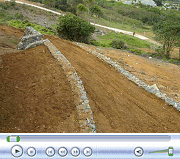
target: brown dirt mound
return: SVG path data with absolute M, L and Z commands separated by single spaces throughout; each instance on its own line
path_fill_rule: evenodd
M 47 38 L 60 50 L 71 63 L 75 68 L 78 74 L 81 78 L 84 84 L 88 97 L 90 101 L 90 105 L 92 109 L 97 128 L 97 132 L 104 132 L 109 133 L 113 132 L 122 133 L 148 133 L 157 132 L 161 133 L 165 132 L 169 133 L 171 132 L 176 133 L 180 132 L 180 113 L 176 110 L 170 106 L 165 105 L 165 102 L 159 99 L 153 95 L 140 88 L 117 72 L 113 68 L 99 60 L 91 54 L 70 42 L 66 41 L 54 36 L 44 36 Z
M 28 132 L 38 133 L 39 132 L 43 133 L 47 132 L 50 133 L 75 132 L 79 132 L 79 126 L 76 117 L 76 108 L 73 102 L 73 98 L 71 89 L 63 70 L 59 65 L 59 63 L 54 59 L 45 46 L 38 46 L 38 47 L 30 49 L 16 53 L 10 53 L 1 55 L 0 81 L 0 85 L 1 89 L 0 94 L 0 132 L 6 132 L 10 133 L 15 132 L 19 132 L 23 133 Z M 14 29 L 14 33 L 11 27 L 4 27 L 8 34 L 17 35 L 23 35 L 20 33 L 18 33 L 19 29 Z M 3 50 L 1 48 L 0 52 Z

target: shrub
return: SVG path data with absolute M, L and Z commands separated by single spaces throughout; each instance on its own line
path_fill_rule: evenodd
M 10 2 L 10 6 L 15 6 L 16 4 L 15 0 L 11 0 Z
M 9 7 L 9 3 L 7 2 L 0 2 L 0 7 L 5 10 L 7 10 Z
M 141 55 L 145 53 L 144 51 L 138 49 L 132 48 L 127 48 L 127 50 L 134 54 L 139 55 Z
M 100 46 L 101 45 L 100 42 L 97 41 L 91 37 L 89 39 L 89 44 L 91 45 Z
M 160 45 L 159 47 L 154 50 L 158 53 L 158 54 L 162 56 L 163 54 L 164 56 L 164 51 L 162 47 Z
M 126 47 L 124 42 L 120 40 L 116 39 L 114 40 L 110 43 L 111 48 L 112 47 L 118 49 L 125 49 Z
M 22 13 L 19 13 L 19 12 L 15 14 L 15 18 L 18 19 L 22 19 L 23 17 Z
M 57 26 L 57 32 L 60 37 L 71 40 L 71 41 L 75 41 L 88 43 L 88 39 L 92 32 L 93 34 L 95 30 L 95 27 L 86 21 L 81 18 L 74 15 L 70 13 L 68 13 L 64 16 L 60 16 L 59 18 L 59 22 Z

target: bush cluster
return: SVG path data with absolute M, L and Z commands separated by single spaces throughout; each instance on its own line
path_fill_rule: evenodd
M 110 44 L 111 47 L 118 49 L 126 49 L 127 47 L 126 48 L 125 42 L 122 41 L 118 39 L 114 39 Z
M 57 26 L 57 31 L 58 35 L 62 38 L 68 39 L 72 41 L 76 41 L 81 42 L 88 43 L 89 35 L 90 37 L 91 33 L 94 33 L 95 29 L 95 27 L 86 21 L 81 18 L 74 15 L 70 13 L 68 13 L 64 16 L 60 16 L 59 18 L 59 22 Z

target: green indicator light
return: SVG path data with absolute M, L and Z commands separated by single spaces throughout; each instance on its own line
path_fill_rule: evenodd
M 20 140 L 20 137 L 18 135 L 17 137 L 17 142 L 21 141 Z
M 7 137 L 7 142 L 10 142 L 10 136 Z
M 168 151 L 168 155 L 171 156 L 173 156 L 174 151 L 173 147 L 169 147 Z
M 7 142 L 19 142 L 20 141 L 20 137 L 18 136 L 8 136 L 7 138 Z

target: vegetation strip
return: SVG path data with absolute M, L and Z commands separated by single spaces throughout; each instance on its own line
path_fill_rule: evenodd
M 78 116 L 81 132 L 88 133 L 96 133 L 96 128 L 95 123 L 93 118 L 93 114 L 90 107 L 88 98 L 81 79 L 78 76 L 74 68 L 71 64 L 64 56 L 48 39 L 44 40 L 40 39 L 40 41 L 38 41 L 36 36 L 39 36 L 39 34 L 34 34 L 37 35 L 32 37 L 32 35 L 26 35 L 29 33 L 34 33 L 36 30 L 31 27 L 26 27 L 25 31 L 26 39 L 26 47 L 20 47 L 23 49 L 27 49 L 27 48 L 36 46 L 38 44 L 44 44 L 48 49 L 55 59 L 57 59 L 60 65 L 63 69 L 69 82 L 70 82 L 74 97 L 74 101 L 77 109 Z M 24 46 L 23 43 L 23 41 L 21 41 L 19 45 L 18 43 L 18 47 L 20 45 Z M 29 36 L 29 40 L 28 38 Z M 34 38 L 34 42 L 33 40 Z
M 159 90 L 151 86 L 150 86 L 129 72 L 122 68 L 115 62 L 111 60 L 112 59 L 96 51 L 92 51 L 90 48 L 85 47 L 90 50 L 88 51 L 103 61 L 109 64 L 113 67 L 119 72 L 122 74 L 130 80 L 132 81 L 140 87 L 145 89 L 147 91 L 153 94 L 159 98 L 163 100 L 165 100 L 165 101 L 167 104 L 172 106 L 179 111 L 180 111 L 180 104 L 170 97 L 168 96 L 164 93 L 163 93 Z M 80 45 L 82 44 L 76 43 L 82 48 L 83 48 L 86 46 Z
M 90 22 L 90 24 L 101 27 L 111 30 L 116 31 L 114 32 L 119 32 L 129 35 L 133 36 L 133 32 L 123 30 L 110 27 L 105 26 L 98 24 L 97 24 Z M 18 1 L 15 1 L 16 3 L 23 4 L 38 8 L 42 10 L 43 10 L 59 15 L 63 15 L 63 16 L 65 15 L 60 13 L 46 8 L 31 4 Z M 144 40 L 148 40 L 149 38 L 146 37 L 138 34 L 135 35 L 135 36 L 140 39 Z M 9 1 L 11 0 L 7 0 L 5 1 Z

